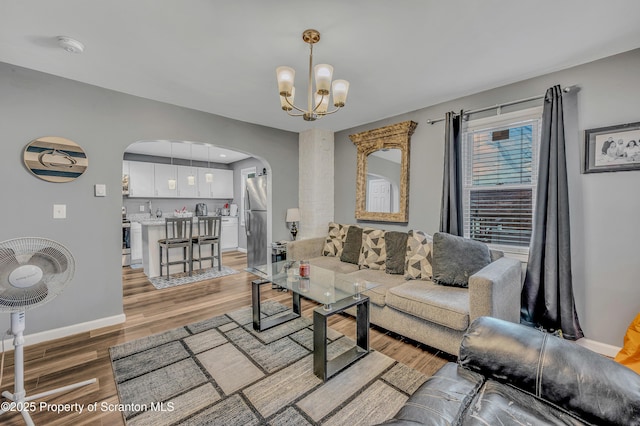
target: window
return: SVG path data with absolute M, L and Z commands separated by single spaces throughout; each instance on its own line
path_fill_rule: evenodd
M 536 189 L 541 118 L 542 108 L 535 108 L 488 118 L 470 121 L 463 134 L 463 216 L 465 237 L 484 242 L 500 250 L 516 253 L 527 253 L 532 231 L 533 217 Z

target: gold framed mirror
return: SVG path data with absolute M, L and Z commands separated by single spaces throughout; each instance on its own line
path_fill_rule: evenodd
M 348 136 L 357 148 L 356 205 L 355 217 L 359 220 L 364 220 L 390 222 L 408 222 L 410 139 L 418 123 L 411 121 L 407 121 Z

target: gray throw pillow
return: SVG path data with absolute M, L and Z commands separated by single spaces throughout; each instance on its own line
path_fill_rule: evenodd
M 385 272 L 389 274 L 404 274 L 405 270 L 405 260 L 408 235 L 406 232 L 390 231 L 385 232 L 386 262 Z
M 433 259 L 432 263 L 433 271 L 433 281 L 439 284 L 461 287 L 468 287 L 468 283 L 469 277 L 491 263 L 491 256 L 488 246 L 484 243 L 445 233 L 435 233 L 433 237 Z
M 339 259 L 343 262 L 349 263 L 358 264 L 359 260 L 360 252 L 362 244 L 362 228 L 358 226 L 350 225 L 348 229 L 344 244 L 342 253 Z

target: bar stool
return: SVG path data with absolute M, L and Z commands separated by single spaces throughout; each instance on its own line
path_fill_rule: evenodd
M 212 264 L 211 267 L 214 268 L 214 260 L 218 259 L 218 270 L 221 271 L 221 257 L 220 238 L 222 217 L 218 216 L 205 216 L 199 218 L 197 226 L 198 231 L 196 236 L 192 237 L 192 244 L 197 245 L 198 247 L 198 259 L 193 258 L 193 261 L 198 260 L 200 269 L 202 269 L 202 260 L 211 260 Z M 203 257 L 201 253 L 201 249 L 203 245 L 211 245 L 211 256 L 207 256 Z
M 165 238 L 158 240 L 160 252 L 160 276 L 162 276 L 162 269 L 165 265 L 167 269 L 167 278 L 170 275 L 169 270 L 170 265 L 182 263 L 184 272 L 187 272 L 187 265 L 189 269 L 189 275 L 192 276 L 192 243 L 191 245 L 193 222 L 192 216 L 187 218 L 165 218 Z M 179 260 L 170 261 L 169 249 L 183 248 L 183 258 Z M 163 262 L 163 247 L 166 252 L 166 261 Z

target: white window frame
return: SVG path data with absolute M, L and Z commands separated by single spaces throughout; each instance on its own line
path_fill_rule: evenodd
M 245 168 L 241 169 L 241 186 L 240 209 L 240 225 L 245 227 L 245 203 L 246 185 L 246 181 L 250 173 L 256 174 L 256 167 Z
M 533 141 L 532 154 L 532 184 L 524 184 L 505 185 L 500 189 L 532 188 L 532 215 L 535 211 L 536 189 L 539 162 L 538 157 L 540 141 L 542 114 L 542 107 L 535 107 L 485 118 L 470 120 L 464 124 L 462 138 L 462 193 L 464 236 L 469 237 L 469 217 L 470 196 L 472 191 L 470 162 L 471 158 L 469 137 L 467 133 L 490 130 L 500 127 L 513 127 L 521 123 L 532 120 L 538 120 L 537 139 Z M 494 244 L 488 244 L 490 248 L 499 250 L 525 261 L 529 251 L 528 247 Z

